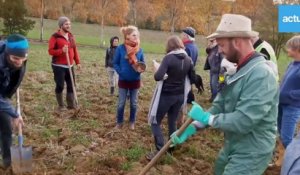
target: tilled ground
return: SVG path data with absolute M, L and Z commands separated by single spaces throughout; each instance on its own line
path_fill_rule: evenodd
M 128 122 L 125 123 L 122 129 L 115 129 L 115 116 L 117 97 L 108 95 L 108 85 L 105 76 L 96 72 L 97 66 L 93 64 L 84 73 L 77 77 L 77 83 L 80 111 L 71 110 L 60 113 L 55 112 L 56 106 L 55 97 L 53 92 L 54 86 L 52 73 L 41 71 L 27 73 L 21 92 L 22 113 L 26 123 L 24 130 L 25 140 L 25 144 L 33 147 L 33 170 L 32 174 L 62 174 L 66 175 L 70 174 L 109 175 L 123 175 L 127 174 L 134 175 L 138 174 L 148 162 L 144 156 L 149 152 L 154 150 L 154 146 L 150 128 L 147 123 L 147 115 L 154 85 L 151 72 L 143 77 L 144 82 L 139 94 L 139 106 L 137 117 L 136 130 L 129 130 Z M 209 129 L 201 132 L 182 145 L 178 146 L 172 155 L 164 155 L 159 161 L 154 168 L 149 171 L 149 175 L 185 174 L 206 175 L 213 174 L 213 163 L 217 155 L 218 151 L 222 146 L 223 138 L 222 133 L 212 129 Z M 202 94 L 196 94 L 197 101 L 205 107 L 210 105 L 207 101 L 209 92 L 207 91 Z M 274 175 L 279 174 L 279 168 L 273 167 L 266 171 L 265 175 Z M 127 106 L 125 114 L 125 121 L 128 121 L 129 111 Z M 0 171 L 1 174 L 10 174 L 10 170 L 5 171 Z M 163 128 L 166 134 L 166 125 L 164 124 Z

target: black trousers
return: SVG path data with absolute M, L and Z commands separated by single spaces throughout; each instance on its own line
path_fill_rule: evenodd
M 11 117 L 8 113 L 4 112 L 0 112 L 0 135 L 1 143 L 0 143 L 2 154 L 3 161 L 4 165 L 10 165 L 11 160 L 11 156 L 10 149 L 12 142 L 12 130 L 11 121 Z
M 164 146 L 164 136 L 161 128 L 161 124 L 164 117 L 167 113 L 168 125 L 168 136 L 169 136 L 174 132 L 176 131 L 176 122 L 182 105 L 184 101 L 184 96 L 183 94 L 173 95 L 169 95 L 167 96 L 162 94 L 160 98 L 157 112 L 156 116 L 157 124 L 151 124 L 151 128 L 154 138 L 156 149 L 159 150 Z
M 54 75 L 54 79 L 56 84 L 55 91 L 57 93 L 62 93 L 64 88 L 64 82 L 66 82 L 67 88 L 67 93 L 73 93 L 72 84 L 70 75 L 69 70 L 68 68 L 58 67 L 60 66 L 53 66 L 52 64 L 52 67 Z M 72 71 L 74 82 L 75 84 L 75 76 L 73 66 L 71 69 Z

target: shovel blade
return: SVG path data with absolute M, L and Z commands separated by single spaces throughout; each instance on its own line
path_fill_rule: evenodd
M 25 147 L 13 146 L 10 148 L 11 152 L 12 168 L 14 173 L 20 173 L 31 172 L 32 170 L 32 147 Z

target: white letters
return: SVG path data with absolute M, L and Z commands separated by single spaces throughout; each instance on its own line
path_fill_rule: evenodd
M 300 17 L 296 15 L 291 15 L 293 16 L 283 16 L 282 22 L 287 23 L 300 23 Z

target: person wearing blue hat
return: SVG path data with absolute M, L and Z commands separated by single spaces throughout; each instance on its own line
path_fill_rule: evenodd
M 29 44 L 27 39 L 23 36 L 18 34 L 12 34 L 4 41 L 0 41 L 0 136 L 1 142 L 0 144 L 2 152 L 2 164 L 3 168 L 8 168 L 11 164 L 11 158 L 10 147 L 12 143 L 12 132 L 11 119 L 16 127 L 20 124 L 24 125 L 22 117 L 16 110 L 12 105 L 9 100 L 16 91 L 20 85 L 25 73 Z

